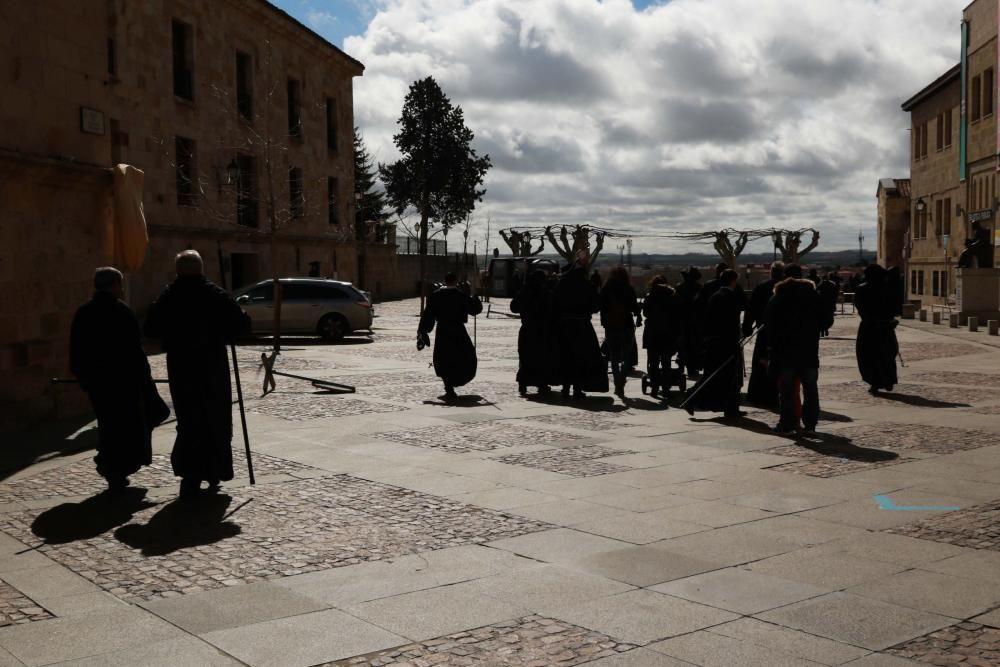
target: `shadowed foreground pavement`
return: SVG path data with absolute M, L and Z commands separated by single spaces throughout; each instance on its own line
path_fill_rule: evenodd
M 0 484 L 0 665 L 374 665 L 809 666 L 899 667 L 922 664 L 998 665 L 1000 661 L 1000 352 L 993 340 L 926 326 L 901 327 L 901 384 L 885 396 L 871 397 L 858 380 L 853 358 L 854 316 L 840 316 L 822 352 L 820 433 L 805 440 L 773 435 L 774 415 L 752 409 L 736 423 L 661 407 L 629 380 L 626 403 L 603 394 L 565 403 L 558 395 L 518 397 L 515 381 L 517 321 L 499 315 L 507 301 L 493 300 L 494 315 L 477 320 L 480 375 L 449 405 L 430 368 L 431 351 L 415 352 L 416 301 L 378 305 L 374 341 L 329 346 L 298 338 L 277 361 L 276 369 L 358 385 L 356 395 L 326 394 L 303 382 L 279 378 L 277 391 L 260 399 L 259 345 L 242 347 L 240 354 L 258 485 L 235 479 L 217 496 L 179 504 L 169 462 L 172 422 L 154 433 L 154 465 L 134 476 L 130 492 L 109 498 L 93 468 L 91 451 L 69 452 L 26 467 Z M 154 375 L 165 374 L 163 358 L 153 357 Z

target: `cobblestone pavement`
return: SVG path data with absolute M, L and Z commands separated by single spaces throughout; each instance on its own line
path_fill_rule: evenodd
M 0 581 L 0 627 L 17 624 L 22 624 L 49 619 L 53 617 L 51 613 L 6 582 Z
M 928 634 L 892 648 L 887 652 L 893 655 L 927 664 L 944 666 L 957 665 L 968 667 L 994 667 L 1000 664 L 1000 629 L 969 622 L 964 622 Z
M 487 665 L 499 667 L 537 667 L 578 665 L 629 651 L 636 646 L 618 641 L 606 635 L 554 619 L 537 616 L 530 616 L 375 653 L 326 664 L 320 667 L 342 667 L 444 665 L 456 667 Z
M 307 391 L 279 390 L 260 398 L 247 401 L 247 409 L 254 412 L 291 421 L 306 421 L 314 419 L 394 412 L 404 409 L 396 406 L 353 398 L 348 395 L 328 393 L 320 390 Z
M 968 372 L 960 372 L 938 371 L 940 372 L 906 373 L 906 379 L 911 382 L 919 384 L 936 384 L 957 385 L 981 387 L 1000 387 L 1000 374 Z
M 103 479 L 97 475 L 93 461 L 85 459 L 63 467 L 49 470 L 18 479 L 0 486 L 0 503 L 49 499 L 57 497 L 70 497 L 89 496 L 104 491 L 107 487 Z M 129 477 L 133 487 L 153 488 L 169 487 L 178 483 L 178 478 L 174 476 L 169 455 L 155 454 L 150 466 L 144 467 Z M 256 475 L 291 474 L 313 469 L 308 466 L 264 454 L 258 453 L 252 457 Z M 235 448 L 233 454 L 234 468 L 238 476 L 247 470 L 245 453 Z
M 489 421 L 491 422 L 436 426 L 418 429 L 375 433 L 375 437 L 403 444 L 426 448 L 439 449 L 455 453 L 467 453 L 471 451 L 491 451 L 502 448 L 530 445 L 546 445 L 583 439 L 583 436 L 555 430 L 529 426 L 506 421 Z
M 944 408 L 951 407 L 968 407 L 987 400 L 995 400 L 992 396 L 974 388 L 905 383 L 897 384 L 891 392 L 881 392 L 875 396 L 869 395 L 867 385 L 859 381 L 822 386 L 819 391 L 821 400 L 830 400 L 869 405 L 877 405 L 903 407 L 907 406 Z
M 892 528 L 887 532 L 970 548 L 1000 551 L 1000 500 L 942 514 L 913 524 Z
M 42 544 L 32 532 L 33 512 L 0 516 L 1 529 L 120 598 L 131 601 L 150 600 L 415 553 L 518 536 L 547 528 L 543 523 L 350 476 L 338 476 L 242 488 L 231 496 L 224 494 L 195 501 L 174 501 L 138 510 L 126 525 L 82 541 L 63 544 Z
M 814 444 L 807 446 L 800 444 L 792 444 L 764 450 L 766 454 L 798 459 L 800 460 L 770 466 L 768 470 L 798 473 L 815 477 L 828 478 L 866 470 L 881 468 L 915 460 L 889 451 L 846 447 L 839 445 L 830 445 Z
M 528 418 L 533 422 L 537 422 L 550 425 L 568 427 L 576 429 L 592 431 L 609 431 L 631 426 L 621 420 L 622 413 L 596 413 L 577 412 L 569 414 L 559 414 L 536 416 Z
M 574 445 L 565 447 L 519 454 L 505 455 L 492 459 L 506 464 L 537 468 L 576 477 L 584 477 L 595 476 L 630 470 L 629 467 L 600 461 L 601 458 L 626 454 L 634 454 L 634 451 L 612 449 L 595 445 Z

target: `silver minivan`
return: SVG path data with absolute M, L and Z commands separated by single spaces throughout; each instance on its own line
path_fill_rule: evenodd
M 373 323 L 374 310 L 368 295 L 347 282 L 317 278 L 281 278 L 280 282 L 282 294 L 281 311 L 281 334 L 319 335 L 326 339 L 337 340 L 352 332 L 359 330 L 370 331 Z M 267 335 L 273 334 L 274 306 L 274 286 L 272 280 L 266 280 L 237 290 L 233 295 L 251 318 L 252 334 Z

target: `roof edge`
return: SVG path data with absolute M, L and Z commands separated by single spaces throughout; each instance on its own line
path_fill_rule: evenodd
M 335 54 L 345 59 L 355 66 L 358 70 L 360 75 L 365 69 L 364 64 L 351 56 L 321 35 L 279 7 L 268 0 L 257 0 L 257 4 L 273 14 L 290 23 L 296 28 L 304 31 L 314 39 L 322 43 L 323 46 L 335 52 Z
M 902 111 L 911 111 L 912 108 L 949 83 L 960 76 L 961 64 L 956 64 L 947 71 L 907 100 L 901 104 Z

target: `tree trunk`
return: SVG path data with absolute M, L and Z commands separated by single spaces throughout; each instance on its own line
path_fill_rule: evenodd
M 428 228 L 428 217 L 426 207 L 423 207 L 421 211 L 419 246 L 420 299 L 420 314 L 423 315 L 425 304 L 425 298 L 427 293 L 426 284 L 426 262 L 427 250 Z

